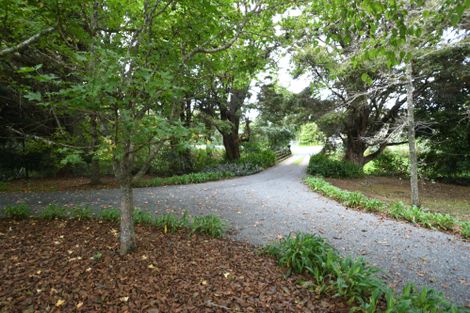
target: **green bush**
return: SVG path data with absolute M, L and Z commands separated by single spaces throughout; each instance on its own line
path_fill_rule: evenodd
M 270 167 L 274 165 L 276 161 L 276 157 L 274 152 L 271 150 L 262 150 L 258 152 L 256 152 L 248 153 L 241 156 L 237 163 L 245 165 L 247 165 L 255 167 L 257 166 L 262 168 L 266 168 Z
M 8 191 L 8 186 L 9 186 L 7 182 L 0 181 L 0 192 Z
M 70 211 L 70 217 L 76 219 L 83 220 L 87 220 L 92 218 L 93 216 L 93 212 L 90 208 L 86 207 L 82 207 L 84 208 L 71 208 Z
M 362 167 L 354 164 L 348 161 L 334 159 L 324 154 L 319 154 L 311 156 L 307 170 L 307 173 L 311 175 L 316 175 L 325 177 L 340 178 L 346 178 L 361 177 L 363 173 Z
M 370 163 L 366 165 L 364 169 L 366 173 L 371 175 L 388 176 L 408 176 L 408 160 L 407 156 L 403 155 L 402 153 L 396 152 L 386 149 L 382 154 Z
M 298 138 L 301 145 L 319 145 L 323 143 L 325 138 L 324 134 L 319 130 L 317 125 L 316 124 L 312 122 L 313 123 L 308 123 L 301 126 Z
M 470 222 L 466 221 L 460 223 L 460 232 L 463 237 L 467 239 L 470 238 Z
M 183 175 L 167 177 L 158 177 L 153 179 L 143 180 L 136 183 L 135 184 L 136 187 L 154 187 L 168 185 L 177 185 L 188 184 L 201 183 L 209 181 L 213 181 L 231 177 L 235 176 L 232 172 L 224 171 L 216 171 L 212 172 L 208 172 L 192 173 Z
M 370 266 L 361 258 L 344 258 L 321 237 L 310 234 L 297 233 L 289 236 L 276 243 L 266 246 L 264 251 L 276 258 L 279 265 L 286 267 L 288 272 L 308 274 L 312 281 L 302 282 L 303 286 L 312 289 L 318 293 L 326 293 L 335 297 L 340 297 L 347 300 L 349 304 L 356 305 L 350 310 L 354 312 L 359 311 L 371 313 L 381 311 L 384 307 L 386 312 L 395 312 L 399 313 L 412 312 L 420 313 L 427 312 L 458 312 L 457 308 L 445 300 L 442 294 L 432 289 L 424 288 L 420 291 L 409 283 L 403 290 L 401 294 L 396 295 L 391 288 L 387 287 L 386 283 L 377 276 L 378 269 Z
M 45 208 L 41 210 L 39 217 L 45 219 L 61 219 L 66 218 L 67 214 L 65 208 L 54 204 L 50 204 Z
M 218 217 L 214 215 L 208 215 L 206 216 L 200 216 L 194 217 L 192 221 L 191 228 L 192 232 L 196 233 L 205 234 L 215 238 L 219 238 L 223 236 L 226 228 L 226 224 Z
M 115 208 L 104 208 L 106 209 L 102 209 L 99 213 L 99 218 L 104 220 L 114 222 L 118 222 L 120 219 L 120 210 Z
M 4 213 L 7 218 L 18 219 L 25 219 L 31 216 L 32 212 L 31 208 L 29 207 L 25 204 L 19 204 L 12 206 L 8 206 L 3 209 Z
M 178 217 L 178 216 L 174 214 L 168 213 L 169 214 L 164 214 L 156 217 L 155 221 L 154 222 L 155 226 L 162 228 L 165 232 L 169 231 L 171 232 L 175 232 L 180 229 L 186 228 L 190 228 L 190 221 L 186 213 L 181 217 Z
M 204 171 L 209 173 L 216 172 L 226 173 L 231 175 L 232 176 L 245 176 L 255 174 L 263 170 L 263 168 L 259 166 L 248 163 L 244 164 L 240 163 L 224 163 L 211 168 L 206 168 Z
M 147 225 L 151 225 L 155 223 L 155 219 L 153 215 L 149 212 L 143 211 L 137 208 L 135 208 L 133 213 L 133 217 L 134 223 L 138 224 Z

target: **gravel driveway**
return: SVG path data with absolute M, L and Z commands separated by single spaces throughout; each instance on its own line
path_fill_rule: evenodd
M 372 264 L 382 268 L 384 277 L 391 285 L 400 287 L 404 282 L 411 281 L 422 286 L 427 285 L 442 291 L 451 299 L 459 304 L 470 305 L 470 243 L 466 243 L 451 235 L 418 227 L 402 222 L 386 219 L 375 215 L 347 209 L 337 203 L 309 190 L 302 182 L 309 154 L 315 151 L 305 148 L 296 148 L 293 156 L 277 166 L 255 175 L 216 182 L 192 185 L 134 189 L 135 206 L 157 213 L 188 211 L 191 215 L 217 214 L 229 222 L 232 228 L 231 236 L 239 240 L 245 240 L 257 245 L 261 245 L 296 231 L 315 233 L 327 238 L 343 255 L 362 256 Z M 0 208 L 11 203 L 25 202 L 37 208 L 53 202 L 58 204 L 85 205 L 96 207 L 113 206 L 117 207 L 119 202 L 119 190 L 98 190 L 94 191 L 32 193 L 0 193 Z

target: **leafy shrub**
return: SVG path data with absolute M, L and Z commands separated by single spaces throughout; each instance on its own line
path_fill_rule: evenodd
M 349 258 L 343 259 L 323 238 L 310 234 L 298 233 L 292 236 L 291 235 L 277 243 L 266 247 L 265 251 L 269 254 L 277 258 L 279 265 L 287 267 L 289 273 L 307 273 L 314 279 L 312 287 L 318 292 L 325 292 L 348 299 L 352 303 L 361 303 L 368 299 L 375 290 L 385 290 L 385 285 L 376 276 L 377 270 L 367 265 L 362 258 L 354 259 Z
M 224 222 L 218 217 L 214 215 L 209 215 L 205 216 L 198 216 L 193 218 L 191 226 L 192 232 L 196 233 L 205 234 L 215 238 L 219 238 L 223 236 L 226 226 Z
M 203 182 L 219 180 L 225 178 L 232 177 L 235 175 L 231 172 L 221 171 L 214 171 L 212 172 L 208 172 L 192 173 L 183 175 L 167 177 L 158 177 L 153 179 L 145 180 L 136 183 L 135 186 L 140 187 L 154 187 L 168 185 L 177 185 L 197 183 L 203 183 Z
M 13 206 L 8 206 L 3 209 L 4 213 L 7 218 L 18 219 L 25 219 L 32 215 L 32 209 L 25 204 L 18 204 Z
M 386 312 L 395 312 L 399 313 L 412 312 L 420 313 L 425 312 L 458 312 L 457 308 L 448 303 L 441 294 L 432 289 L 424 288 L 420 291 L 412 285 L 408 284 L 403 290 L 401 294 L 397 295 L 377 275 L 378 269 L 370 266 L 361 258 L 343 258 L 321 237 L 310 234 L 297 233 L 289 236 L 278 242 L 265 247 L 264 251 L 276 258 L 279 265 L 287 267 L 289 273 L 307 273 L 314 281 L 303 282 L 303 285 L 321 293 L 325 292 L 333 296 L 345 298 L 350 304 L 357 305 L 350 311 L 376 312 L 385 305 Z
M 308 123 L 301 126 L 299 134 L 299 143 L 302 145 L 318 145 L 323 143 L 325 138 L 324 139 L 324 134 L 319 130 L 317 125 L 316 124 L 312 122 L 313 123 Z
M 162 228 L 166 233 L 167 231 L 174 232 L 183 228 L 189 228 L 190 226 L 190 222 L 186 213 L 182 217 L 178 217 L 177 215 L 169 213 L 170 214 L 164 214 L 156 217 L 155 221 L 154 222 L 155 226 Z
M 460 230 L 461 234 L 464 238 L 470 238 L 470 222 L 461 222 L 460 226 Z
M 143 211 L 137 208 L 135 208 L 133 214 L 133 219 L 136 224 L 150 225 L 154 224 L 155 220 L 154 216 L 149 212 Z
M 50 204 L 40 212 L 40 217 L 44 219 L 61 219 L 66 217 L 66 212 L 65 208 L 54 204 Z
M 419 291 L 413 284 L 409 283 L 402 290 L 401 294 L 395 296 L 390 293 L 387 294 L 386 301 L 386 312 L 404 313 L 413 312 L 447 312 L 451 313 L 453 312 L 457 313 L 458 309 L 452 305 L 444 298 L 443 294 L 433 289 L 424 288 Z
M 311 156 L 307 170 L 307 173 L 311 175 L 317 175 L 325 177 L 340 178 L 348 178 L 359 177 L 363 175 L 362 167 L 345 160 L 339 160 L 331 158 L 324 154 L 319 154 Z
M 248 153 L 244 155 L 239 159 L 237 163 L 251 166 L 256 167 L 266 168 L 270 167 L 274 165 L 276 161 L 276 157 L 274 152 L 271 150 L 262 150 L 258 152 L 256 152 Z
M 114 222 L 118 222 L 120 219 L 120 210 L 115 208 L 104 208 L 106 209 L 102 209 L 99 213 L 99 218 L 103 219 L 104 220 Z
M 215 172 L 226 173 L 227 177 L 236 176 L 245 176 L 255 174 L 263 170 L 263 168 L 259 166 L 248 163 L 244 164 L 240 163 L 223 163 L 211 168 L 206 168 L 203 172 L 211 173 Z
M 367 174 L 387 176 L 408 176 L 408 158 L 404 155 L 398 152 L 393 152 L 390 150 L 386 149 L 381 155 L 371 162 L 365 166 L 365 170 Z
M 285 147 L 295 138 L 295 134 L 290 129 L 285 127 L 269 126 L 263 126 L 261 127 L 254 127 L 252 137 L 254 137 L 256 142 L 266 147 L 268 147 L 272 150 L 276 150 Z
M 92 218 L 93 216 L 93 212 L 90 208 L 86 207 L 82 207 L 84 208 L 71 208 L 70 211 L 70 217 L 73 218 L 81 220 L 87 220 Z

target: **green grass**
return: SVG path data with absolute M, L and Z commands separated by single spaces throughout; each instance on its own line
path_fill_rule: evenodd
M 62 219 L 67 217 L 66 209 L 57 205 L 53 204 L 49 204 L 49 205 L 41 210 L 39 214 L 39 217 L 43 219 L 50 219 L 48 220 L 57 219 Z
M 75 208 L 70 208 L 69 211 L 69 216 L 73 219 L 83 220 L 87 220 L 92 219 L 94 215 L 92 209 L 87 207 L 77 207 Z
M 18 219 L 25 219 L 31 216 L 32 212 L 31 208 L 29 207 L 25 204 L 19 204 L 12 206 L 8 206 L 4 208 L 4 213 L 7 218 Z
M 218 217 L 214 215 L 209 215 L 205 216 L 200 216 L 194 217 L 192 221 L 191 228 L 192 232 L 197 233 L 205 234 L 211 237 L 218 238 L 222 237 L 224 235 L 226 228 L 226 224 Z
M 377 274 L 379 270 L 369 265 L 361 258 L 341 257 L 337 251 L 324 239 L 316 235 L 310 234 L 298 233 L 289 236 L 280 241 L 265 247 L 263 251 L 276 258 L 279 265 L 287 268 L 289 273 L 307 274 L 308 280 L 300 283 L 305 287 L 319 294 L 326 294 L 344 299 L 353 307 L 350 312 L 394 312 L 398 313 L 413 312 L 459 312 L 458 308 L 449 303 L 442 294 L 432 289 L 423 288 L 419 291 L 413 284 L 408 284 L 401 293 L 395 293 Z
M 390 204 L 376 199 L 372 199 L 359 192 L 354 192 L 346 191 L 332 185 L 322 178 L 318 177 L 308 176 L 304 181 L 310 188 L 338 201 L 347 206 L 352 208 L 365 210 L 371 212 L 382 212 L 393 218 L 403 220 L 429 228 L 437 229 L 459 233 L 464 238 L 470 238 L 468 223 L 459 220 L 451 215 L 447 214 L 428 212 L 420 208 L 412 206 L 408 206 L 401 202 L 395 202 Z
M 119 209 L 113 208 L 105 208 L 107 209 L 103 209 L 99 212 L 98 217 L 99 218 L 106 221 L 117 222 L 120 220 L 120 213 Z

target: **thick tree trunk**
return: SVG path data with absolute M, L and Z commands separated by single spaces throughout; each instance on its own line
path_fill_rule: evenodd
M 365 165 L 366 161 L 366 156 L 365 158 L 364 154 L 367 148 L 366 144 L 359 139 L 351 136 L 348 136 L 345 143 L 346 147 L 345 148 L 345 157 L 344 155 L 345 160 L 346 160 L 355 164 L 361 166 Z
M 125 181 L 127 182 L 122 182 L 120 187 L 121 191 L 121 205 L 120 210 L 121 210 L 120 233 L 120 254 L 123 255 L 131 251 L 136 247 L 135 236 L 134 224 L 133 219 L 133 192 L 130 180 Z
M 222 134 L 223 138 L 223 143 L 225 148 L 226 154 L 227 159 L 230 161 L 238 160 L 240 157 L 240 142 L 238 132 L 238 128 L 237 131 L 233 131 L 229 133 L 224 133 Z

